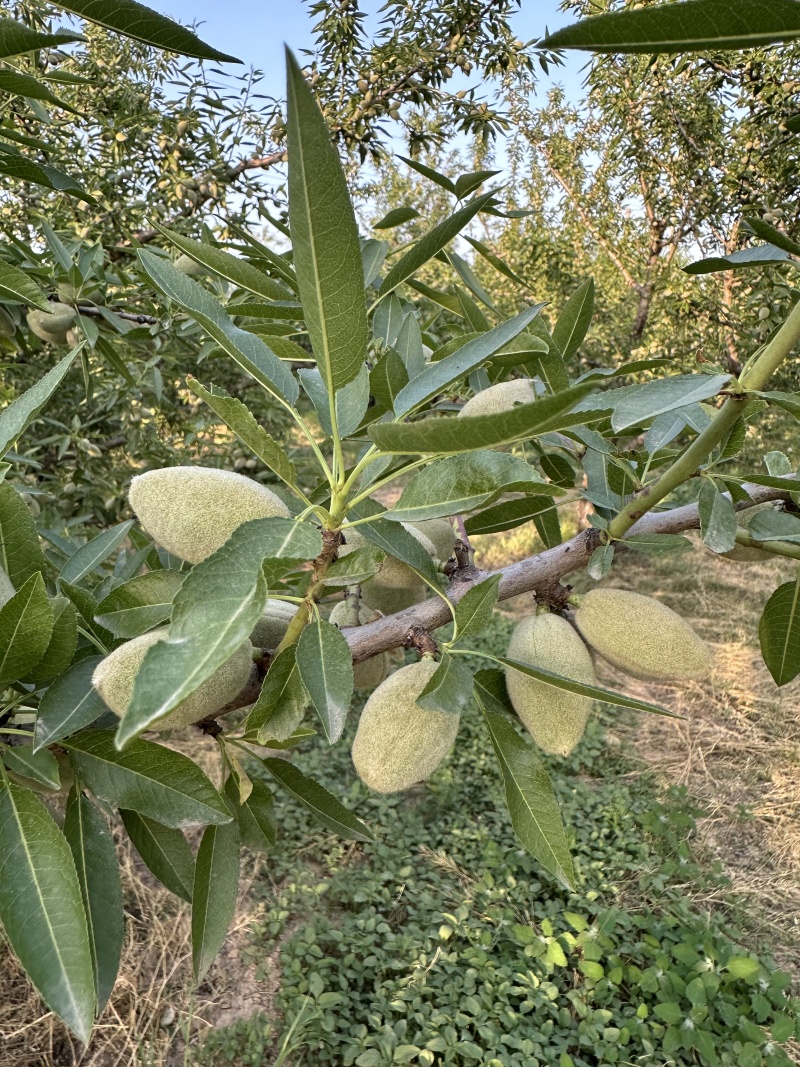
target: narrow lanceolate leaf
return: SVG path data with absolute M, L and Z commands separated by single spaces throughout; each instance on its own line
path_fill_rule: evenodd
M 362 583 L 378 572 L 385 559 L 385 552 L 374 546 L 368 545 L 352 552 L 335 561 L 328 569 L 323 580 L 324 584 L 334 586 L 347 586 Z
M 465 240 L 485 259 L 500 273 L 511 280 L 527 289 L 532 288 L 525 280 L 518 275 L 507 265 L 505 261 L 494 253 L 483 243 L 469 236 L 465 236 Z
M 398 454 L 449 454 L 496 447 L 586 422 L 591 416 L 591 412 L 584 410 L 573 410 L 578 402 L 591 392 L 592 386 L 588 384 L 575 387 L 514 408 L 504 413 L 461 417 L 430 417 L 415 423 L 382 423 L 369 427 L 370 436 L 382 451 Z M 603 409 L 603 401 L 598 399 L 597 409 Z
M 399 523 L 376 517 L 373 521 L 361 525 L 358 529 L 364 537 L 387 554 L 395 557 L 406 563 L 430 585 L 436 585 L 437 578 L 435 569 L 428 553 L 414 536 Z M 373 500 L 365 500 L 350 511 L 348 519 L 365 518 L 370 515 L 383 515 L 379 506 Z
M 507 716 L 511 710 L 505 691 L 504 678 L 498 670 L 483 670 L 475 675 L 475 694 L 484 716 L 503 777 L 507 804 L 513 828 L 524 847 L 553 875 L 568 886 L 573 885 L 574 873 L 566 832 L 548 773 L 532 745 L 524 741 Z
M 53 617 L 53 628 L 47 648 L 32 673 L 25 681 L 34 684 L 37 689 L 42 687 L 63 673 L 71 663 L 77 647 L 78 634 L 77 627 L 77 613 L 71 601 L 65 597 L 50 598 L 50 605 Z
M 359 374 L 367 353 L 367 323 L 360 246 L 355 218 L 340 160 L 316 100 L 293 54 L 287 50 L 287 127 L 289 170 L 289 217 L 293 248 L 293 261 L 313 352 L 330 398 Z
M 171 243 L 197 262 L 209 268 L 238 287 L 268 300 L 285 300 L 291 296 L 291 291 L 245 260 L 209 244 L 196 241 L 154 223 L 154 228 L 164 235 Z
M 692 263 L 683 268 L 684 272 L 690 275 L 701 275 L 730 270 L 737 270 L 760 266 L 781 265 L 789 263 L 800 267 L 800 262 L 784 250 L 770 244 L 751 247 L 722 256 L 706 258 Z
M 133 520 L 128 520 L 103 532 L 79 548 L 66 562 L 60 571 L 60 578 L 72 584 L 77 584 L 83 578 L 90 573 L 112 554 L 126 538 L 133 524 Z
M 226 783 L 225 792 L 239 825 L 241 841 L 244 846 L 254 851 L 269 852 L 277 839 L 277 826 L 274 813 L 274 798 L 270 789 L 258 779 L 252 780 L 252 790 L 245 801 L 241 802 L 234 780 L 231 776 Z
M 747 530 L 753 538 L 759 541 L 766 542 L 775 540 L 786 541 L 792 543 L 800 543 L 800 519 L 792 514 L 770 509 L 755 515 Z
M 139 635 L 168 620 L 171 614 L 173 601 L 186 577 L 186 572 L 163 569 L 137 576 L 113 589 L 97 606 L 95 617 L 97 622 L 119 638 L 130 639 Z
M 0 262 L 0 296 L 7 300 L 14 301 L 35 307 L 45 311 L 49 310 L 49 302 L 32 278 L 17 268 L 4 262 Z M 5 20 L 0 19 L 0 40 L 2 33 L 2 24 Z
M 120 752 L 114 747 L 114 730 L 93 730 L 76 735 L 62 742 L 82 779 L 95 795 L 116 807 L 130 809 L 175 829 L 207 824 L 221 825 L 230 821 L 231 816 L 223 799 L 206 776 L 191 759 L 161 745 L 139 739 L 131 743 L 125 751 Z
M 47 749 L 37 752 L 27 745 L 18 745 L 6 749 L 3 754 L 2 759 L 5 766 L 17 774 L 30 779 L 52 790 L 58 789 L 60 785 L 60 774 L 58 764 L 52 753 Z
M 732 551 L 735 546 L 737 524 L 736 513 L 732 499 L 720 493 L 712 481 L 704 480 L 700 490 L 698 502 L 701 529 L 703 541 L 712 552 L 722 553 Z
M 73 786 L 68 799 L 64 824 L 64 834 L 73 856 L 86 914 L 95 980 L 97 1011 L 101 1011 L 107 1002 L 117 977 L 124 935 L 123 901 L 118 864 L 113 839 L 103 815 L 80 790 Z
M 533 667 L 520 661 L 499 657 L 496 661 L 506 667 L 511 667 L 546 684 L 613 705 L 670 717 L 681 718 L 655 705 L 629 697 L 615 691 L 575 681 L 547 670 Z
M 192 952 L 195 983 L 201 981 L 223 944 L 235 913 L 239 875 L 240 851 L 240 838 L 238 822 L 234 820 L 223 826 L 208 826 L 204 832 L 196 859 L 192 898 Z
M 744 217 L 743 222 L 745 227 L 771 244 L 795 256 L 800 257 L 800 245 L 786 234 L 760 219 L 755 217 Z
M 576 353 L 584 339 L 591 323 L 594 306 L 594 281 L 589 277 L 570 297 L 564 307 L 553 330 L 553 339 L 564 360 L 568 360 Z
M 254 416 L 241 401 L 212 385 L 209 390 L 195 379 L 189 376 L 186 383 L 194 393 L 208 404 L 215 413 L 221 417 L 247 448 L 248 448 L 270 469 L 287 484 L 294 485 L 297 478 L 295 465 L 288 457 L 284 450 L 264 428 L 257 423 Z
M 139 251 L 139 258 L 145 270 L 158 289 L 191 315 L 249 375 L 269 391 L 291 404 L 296 403 L 300 389 L 290 370 L 260 337 L 235 325 L 223 306 L 210 292 L 161 257 L 145 251 Z
M 525 329 L 545 305 L 540 303 L 489 331 L 482 333 L 450 355 L 431 363 L 401 390 L 396 400 L 395 413 L 399 418 L 463 378 L 487 361 L 495 353 L 506 345 Z
M 350 435 L 361 423 L 369 403 L 370 372 L 364 363 L 355 378 L 337 391 L 335 398 L 336 432 L 342 438 Z M 313 403 L 318 415 L 322 429 L 329 436 L 334 437 L 334 423 L 331 417 L 330 397 L 326 383 L 320 371 L 316 368 L 303 368 L 298 371 L 303 387 Z
M 666 412 L 675 410 L 714 397 L 730 380 L 730 375 L 678 375 L 652 381 L 626 390 L 624 398 L 615 406 L 612 418 L 612 426 L 615 431 L 620 431 Z
M 498 596 L 498 592 L 501 575 L 497 574 L 488 577 L 472 587 L 458 602 L 455 609 L 455 620 L 458 638 L 474 635 L 483 631 L 491 621 Z
M 127 833 L 144 863 L 155 877 L 170 891 L 187 902 L 191 902 L 194 877 L 194 858 L 184 834 L 178 829 L 169 827 L 131 810 L 121 809 L 120 814 Z
M 26 677 L 33 671 L 46 652 L 53 629 L 53 615 L 41 574 L 37 572 L 22 587 L 19 591 L 0 608 L 0 685 Z
M 84 659 L 72 666 L 49 687 L 41 699 L 34 734 L 34 752 L 75 732 L 95 721 L 106 711 L 105 704 L 91 684 L 92 673 L 102 657 L 98 656 Z
M 33 386 L 0 413 L 0 458 L 2 458 L 17 438 L 48 402 L 70 368 L 81 346 L 66 355 L 59 363 Z
M 83 1042 L 87 1041 L 92 1027 L 95 1007 L 95 987 L 86 919 L 74 863 L 67 842 L 41 801 L 29 790 L 13 785 L 0 787 L 0 918 L 8 941 L 48 1007 L 58 1015 Z
M 558 494 L 559 488 L 544 482 L 538 470 L 519 457 L 488 450 L 454 455 L 431 463 L 412 478 L 393 508 L 386 513 L 386 519 L 396 522 L 409 522 L 460 514 L 496 500 L 500 495 L 511 492 L 533 492 L 545 494 Z
M 245 727 L 248 734 L 255 734 L 259 744 L 271 739 L 283 741 L 290 736 L 302 720 L 309 698 L 300 676 L 296 660 L 297 645 L 293 645 L 282 650 L 271 663 L 258 698 L 246 720 Z
M 132 38 L 165 50 L 200 59 L 238 63 L 242 61 L 218 51 L 203 42 L 194 34 L 179 24 L 135 0 L 114 0 L 113 4 L 105 0 L 70 0 L 59 5 L 66 10 L 81 17 Z
M 765 392 L 760 392 L 756 395 L 766 400 L 771 404 L 779 407 L 791 414 L 796 418 L 800 420 L 800 393 L 790 393 L 779 391 L 769 391 Z
M 449 653 L 445 652 L 436 670 L 417 699 L 418 706 L 428 709 L 459 715 L 467 705 L 472 695 L 473 679 L 471 672 L 464 666 L 456 661 Z
M 0 484 L 0 565 L 15 587 L 19 590 L 31 576 L 38 572 L 45 573 L 46 563 L 44 555 L 41 549 L 34 521 L 29 508 L 16 490 L 9 483 L 4 482 Z
M 62 191 L 86 200 L 89 204 L 95 204 L 94 200 L 88 192 L 68 175 L 52 167 L 34 162 L 32 159 L 18 155 L 2 154 L 0 158 L 0 174 L 4 174 L 10 177 L 40 185 L 46 188 Z
M 641 10 L 600 14 L 564 28 L 540 41 L 539 46 L 556 49 L 571 48 L 604 53 L 635 53 L 654 54 L 713 49 L 724 50 L 757 47 L 780 41 L 789 41 L 800 37 L 800 11 L 795 0 L 686 0 L 680 3 L 664 4 Z
M 22 54 L 26 52 L 48 47 L 57 48 L 64 44 L 85 39 L 82 34 L 60 30 L 52 34 L 39 32 L 24 24 L 2 16 L 0 20 L 0 59 Z
M 515 529 L 545 512 L 555 509 L 556 505 L 550 496 L 534 495 L 516 499 L 508 500 L 488 508 L 466 519 L 466 531 L 469 535 L 501 532 L 511 529 Z
M 137 675 L 133 695 L 118 732 L 118 745 L 122 745 L 174 708 L 214 674 L 248 637 L 261 613 L 267 598 L 267 588 L 262 576 L 262 566 L 267 559 L 275 570 L 286 569 L 316 557 L 322 549 L 321 534 L 309 524 L 281 518 L 250 520 L 238 528 L 225 544 L 191 571 L 174 600 L 169 638 L 150 648 Z
M 782 584 L 770 597 L 762 614 L 759 625 L 759 637 L 763 659 L 777 685 L 782 686 L 794 679 L 800 672 L 800 574 L 795 581 Z
M 365 842 L 372 840 L 373 836 L 366 825 L 345 807 L 341 803 L 337 798 L 321 785 L 301 772 L 297 767 L 283 759 L 273 757 L 262 760 L 266 768 L 279 784 L 309 810 L 318 822 L 334 833 L 349 840 Z
M 327 739 L 331 745 L 339 740 L 343 731 L 353 692 L 353 669 L 349 643 L 336 625 L 320 620 L 305 627 L 297 644 L 296 660 L 302 682 L 320 719 Z
M 415 273 L 441 250 L 446 247 L 493 198 L 494 193 L 486 193 L 474 199 L 429 231 L 406 252 L 383 279 L 380 290 L 382 296 L 389 294 L 400 284 Z

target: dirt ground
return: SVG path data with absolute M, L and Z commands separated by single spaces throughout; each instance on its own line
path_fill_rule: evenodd
M 621 557 L 608 583 L 655 595 L 690 620 L 715 651 L 715 670 L 709 682 L 676 688 L 646 685 L 601 667 L 601 680 L 681 713 L 682 721 L 647 715 L 622 717 L 612 726 L 659 775 L 665 786 L 683 784 L 704 812 L 699 824 L 697 844 L 710 862 L 718 861 L 731 883 L 733 893 L 746 901 L 753 941 L 767 940 L 779 965 L 800 974 L 800 714 L 800 681 L 778 690 L 760 659 L 757 618 L 774 587 L 793 576 L 790 560 L 747 566 L 720 561 L 698 547 L 695 552 L 661 558 Z M 8 953 L 0 950 L 0 1067 L 183 1067 L 187 1051 L 206 1031 L 264 1011 L 268 1018 L 279 979 L 276 957 L 256 962 L 249 949 L 249 926 L 259 918 L 247 896 L 253 880 L 269 876 L 262 860 L 248 859 L 243 869 L 239 912 L 225 949 L 199 990 L 192 991 L 189 909 L 156 884 L 126 844 L 121 845 L 128 923 L 120 981 L 87 1049 L 81 1049 L 40 1002 Z M 487 554 L 528 552 L 536 546 L 493 544 Z M 731 889 L 709 893 L 705 903 L 724 906 Z M 525 608 L 520 598 L 508 606 L 513 615 Z M 203 738 L 210 758 L 214 743 Z

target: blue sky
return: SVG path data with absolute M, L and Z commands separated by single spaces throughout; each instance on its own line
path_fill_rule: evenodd
M 311 21 L 305 0 L 188 0 L 147 0 L 152 6 L 185 24 L 198 23 L 200 36 L 211 45 L 263 70 L 266 76 L 266 92 L 282 97 L 284 75 L 283 46 L 285 42 L 295 49 L 311 46 Z M 546 26 L 552 31 L 573 20 L 558 10 L 560 0 L 523 0 L 521 10 L 513 17 L 514 26 L 519 37 L 525 41 L 541 36 Z M 556 72 L 554 80 L 563 84 L 570 96 L 579 96 L 581 78 L 580 69 L 586 60 L 577 53 L 567 57 L 566 66 Z M 368 12 L 375 11 L 379 5 L 375 0 L 367 0 L 360 6 Z M 544 89 L 548 83 L 544 79 L 541 84 Z

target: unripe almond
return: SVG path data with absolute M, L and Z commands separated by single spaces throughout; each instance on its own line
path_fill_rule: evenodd
M 448 519 L 430 519 L 408 524 L 427 537 L 434 546 L 436 558 L 444 563 L 453 555 L 456 538 L 453 528 Z
M 164 717 L 149 726 L 152 730 L 161 731 L 183 727 L 199 721 L 212 715 L 235 698 L 249 680 L 252 666 L 252 645 L 246 640 L 219 669 L 194 692 Z M 92 683 L 110 709 L 121 718 L 126 712 L 133 694 L 135 678 L 149 649 L 168 636 L 169 627 L 163 627 L 138 637 L 121 645 L 99 663 L 93 674 Z
M 492 414 L 509 411 L 519 404 L 526 404 L 535 401 L 536 395 L 533 380 L 522 378 L 496 384 L 474 395 L 462 408 L 458 415 L 465 417 Z
M 362 585 L 362 599 L 367 606 L 380 611 L 385 615 L 391 615 L 421 601 L 425 596 L 425 584 L 409 566 L 388 554 L 378 573 Z M 343 556 L 357 548 L 365 547 L 370 544 L 356 529 L 347 534 L 347 544 L 340 547 L 338 555 Z M 404 528 L 414 536 L 432 558 L 436 558 L 436 550 L 428 537 L 410 524 L 403 523 Z
M 257 623 L 249 638 L 252 645 L 259 648 L 275 649 L 283 638 L 291 621 L 298 610 L 296 605 L 288 602 L 269 598 L 261 618 Z
M 380 793 L 400 792 L 429 777 L 451 751 L 457 734 L 460 715 L 422 708 L 415 702 L 438 667 L 433 660 L 425 659 L 401 668 L 381 683 L 368 699 L 361 716 L 352 749 L 353 762 L 359 776 L 368 787 Z
M 54 344 L 66 344 L 67 331 L 76 317 L 76 313 L 74 309 L 65 304 L 54 302 L 50 304 L 48 312 L 32 309 L 27 313 L 27 323 L 32 332 L 41 339 Z
M 698 679 L 707 676 L 711 668 L 711 652 L 685 619 L 661 602 L 638 593 L 620 589 L 598 588 L 591 590 L 583 597 L 575 615 L 576 625 L 587 643 L 600 655 L 616 667 L 637 678 L 663 682 Z
M 207 273 L 206 269 L 199 263 L 191 257 L 185 254 L 181 254 L 174 262 L 174 267 L 184 273 L 191 277 L 202 277 Z M 179 199 L 187 195 L 185 191 L 182 190 L 181 194 L 177 194 Z
M 130 504 L 145 530 L 169 552 L 190 563 L 199 563 L 221 547 L 238 527 L 249 520 L 273 517 L 289 517 L 288 508 L 272 490 L 250 479 L 232 472 L 203 467 L 178 466 L 150 471 L 133 479 L 129 493 Z
M 373 690 L 384 680 L 388 672 L 389 662 L 385 653 L 381 653 L 353 666 L 355 688 L 365 690 Z M 358 611 L 358 621 L 354 623 L 350 606 L 347 602 L 343 600 L 336 604 L 331 612 L 328 621 L 342 629 L 355 625 L 366 625 L 381 617 L 380 613 L 373 610 L 362 603 Z
M 544 752 L 559 755 L 568 755 L 582 739 L 593 703 L 591 698 L 551 686 L 507 666 L 505 674 L 508 693 L 515 710 L 533 739 Z M 523 619 L 515 628 L 508 649 L 508 657 L 586 684 L 597 684 L 590 652 L 570 623 L 558 615 L 546 613 Z

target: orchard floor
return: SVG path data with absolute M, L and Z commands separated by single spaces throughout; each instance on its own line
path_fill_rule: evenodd
M 282 840 L 270 857 L 245 857 L 238 921 L 222 955 L 199 990 L 191 991 L 188 908 L 157 887 L 128 851 L 124 868 L 129 933 L 120 982 L 87 1050 L 80 1051 L 38 1002 L 7 953 L 0 958 L 0 1067 L 214 1067 L 425 1064 L 526 1067 L 532 1064 L 704 1064 L 696 1049 L 665 1054 L 659 1046 L 658 992 L 649 973 L 664 967 L 677 986 L 691 978 L 699 945 L 722 972 L 732 942 L 762 960 L 758 979 L 724 984 L 733 1019 L 761 1010 L 770 975 L 779 969 L 800 977 L 800 805 L 798 683 L 776 690 L 758 656 L 757 623 L 763 603 L 792 567 L 778 563 L 748 567 L 724 563 L 698 550 L 676 558 L 618 560 L 611 583 L 655 594 L 689 618 L 715 649 L 717 667 L 711 683 L 675 689 L 647 686 L 604 669 L 602 681 L 680 711 L 682 720 L 630 715 L 605 707 L 573 758 L 550 763 L 574 842 L 579 888 L 569 895 L 518 849 L 501 806 L 501 789 L 487 740 L 474 711 L 466 714 L 456 754 L 428 785 L 394 798 L 369 797 L 353 777 L 344 745 L 329 752 L 310 744 L 297 761 L 360 812 L 377 832 L 376 844 L 361 848 L 320 833 L 297 806 L 284 807 Z M 747 1048 L 716 1039 L 722 1062 L 773 1066 L 753 1034 Z M 503 651 L 514 619 L 530 607 L 519 597 L 482 639 L 489 651 Z M 624 1033 L 643 1004 L 655 1035 L 652 1057 Z M 644 976 L 639 986 L 615 978 L 618 961 L 637 962 Z M 597 931 L 597 952 L 580 945 L 586 928 Z M 606 994 L 597 997 L 597 965 L 605 972 Z M 800 1045 L 783 1045 L 791 1062 L 800 1062 Z M 495 549 L 528 555 L 529 546 L 506 544 Z

